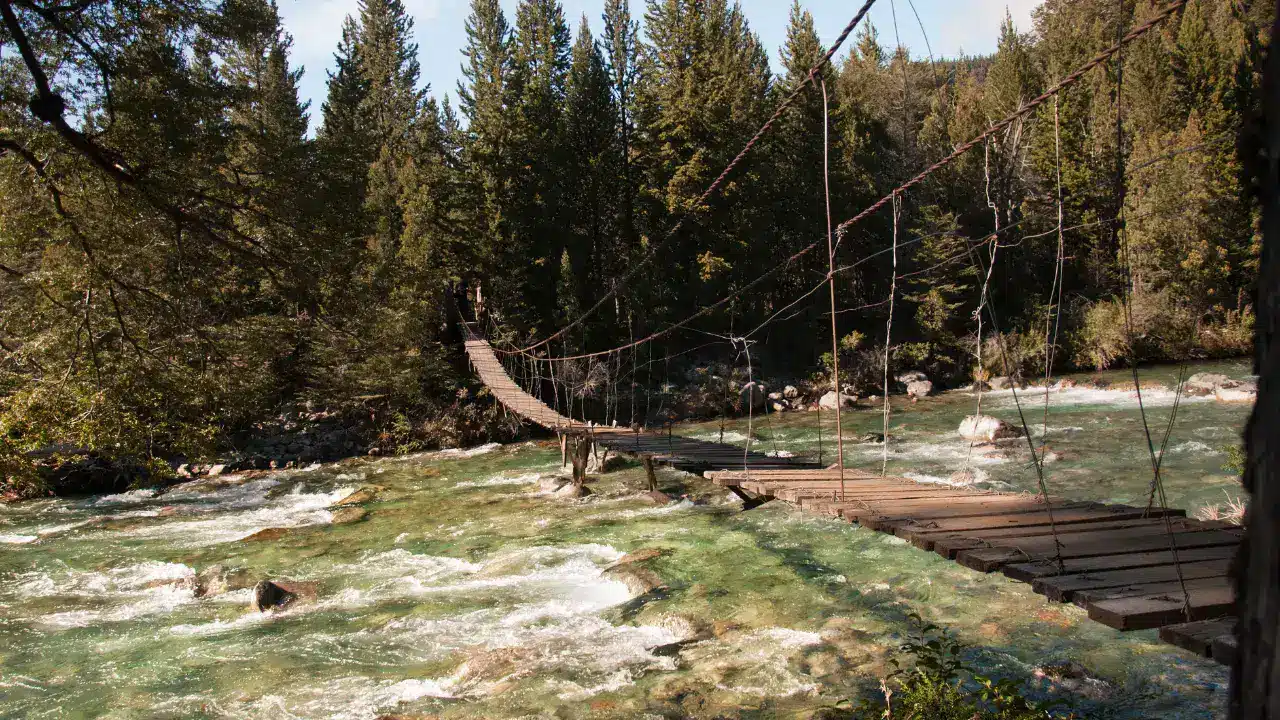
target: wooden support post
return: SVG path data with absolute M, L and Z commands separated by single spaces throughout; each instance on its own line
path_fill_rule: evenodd
M 642 456 L 642 461 L 646 472 L 648 483 L 648 491 L 658 491 L 656 475 L 654 467 L 653 459 L 651 455 L 646 454 Z
M 1244 124 L 1244 133 L 1257 133 L 1256 137 L 1245 136 L 1240 146 L 1253 151 L 1243 156 L 1251 163 L 1262 213 L 1262 247 L 1258 282 L 1254 344 L 1255 370 L 1259 376 L 1256 400 L 1244 433 L 1245 457 L 1244 486 L 1252 498 L 1245 517 L 1245 536 L 1236 559 L 1237 643 L 1228 701 L 1228 717 L 1232 720 L 1262 720 L 1280 717 L 1280 550 L 1280 2 L 1276 3 L 1269 51 L 1257 50 L 1266 60 L 1261 101 L 1263 117 L 1258 125 Z
M 557 432 L 560 447 L 562 463 L 562 468 L 567 464 L 568 456 L 568 450 L 567 446 L 568 438 L 566 434 L 559 432 Z
M 587 465 L 593 443 L 589 437 L 584 435 L 577 435 L 574 439 L 571 453 L 572 467 L 572 475 L 574 484 L 580 487 L 584 485 L 587 477 Z

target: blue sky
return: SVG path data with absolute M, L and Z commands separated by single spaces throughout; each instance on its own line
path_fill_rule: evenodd
M 994 50 L 1000 21 L 1008 9 L 1019 29 L 1029 30 L 1031 12 L 1040 0 L 914 0 L 935 55 L 952 56 L 962 51 L 974 55 Z M 277 0 L 287 29 L 294 36 L 293 64 L 306 67 L 301 87 L 304 97 L 312 100 L 312 124 L 317 124 L 325 91 L 326 70 L 332 68 L 332 54 L 338 41 L 343 17 L 356 12 L 357 0 Z M 452 93 L 460 76 L 461 51 L 465 38 L 463 23 L 469 9 L 469 0 L 403 0 L 414 20 L 423 82 L 430 85 L 433 94 Z M 740 0 L 751 25 L 770 52 L 775 69 L 779 65 L 777 50 L 784 40 L 791 0 Z M 924 56 L 926 49 L 923 35 L 907 0 L 879 0 L 869 15 L 885 45 L 893 44 L 893 10 L 896 4 L 898 28 L 903 43 L 917 56 Z M 853 0 L 802 0 L 802 4 L 812 13 L 823 44 L 832 42 L 860 4 Z M 599 33 L 603 0 L 562 0 L 566 15 L 575 31 L 580 17 L 586 13 L 594 33 Z M 517 0 L 502 0 L 502 5 L 512 23 Z M 633 14 L 643 15 L 644 0 L 632 0 Z

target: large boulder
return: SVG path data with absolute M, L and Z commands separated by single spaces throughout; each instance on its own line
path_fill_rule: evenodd
M 254 586 L 250 605 L 252 609 L 262 612 L 277 608 L 282 608 L 294 600 L 296 596 L 291 592 L 269 580 L 262 580 Z
M 783 398 L 790 400 L 795 399 L 799 397 L 800 393 L 799 389 L 793 385 L 786 385 L 783 390 Z
M 628 464 L 627 460 L 623 455 L 613 454 L 597 446 L 597 450 L 589 455 L 586 470 L 589 475 L 604 474 L 625 468 Z
M 1007 376 L 1000 376 L 990 379 L 989 388 L 997 390 L 1012 389 L 1015 385 L 1015 381 Z
M 1257 390 L 1256 382 L 1247 381 L 1238 383 L 1233 387 L 1219 387 L 1215 389 L 1214 394 L 1217 401 L 1225 403 L 1251 403 L 1256 400 Z
M 914 380 L 906 384 L 906 391 L 909 396 L 917 398 L 927 397 L 933 393 L 933 386 L 932 381 L 927 380 Z
M 835 391 L 827 391 L 820 399 L 818 404 L 821 408 L 833 410 L 837 408 L 837 403 L 844 408 L 851 408 L 856 407 L 857 396 L 841 393 L 838 397 Z
M 958 431 L 961 437 L 967 440 L 983 442 L 991 442 L 1001 439 L 1020 437 L 1022 433 L 1020 429 L 1005 423 L 994 417 L 982 415 L 972 415 L 966 417 L 960 425 Z
M 744 386 L 739 392 L 739 399 L 744 410 L 749 407 L 756 410 L 764 408 L 767 397 L 766 391 L 763 385 L 757 382 Z
M 1208 373 L 1196 373 L 1186 380 L 1183 385 L 1183 394 L 1191 397 L 1216 395 L 1218 389 L 1227 390 L 1239 388 L 1241 383 L 1222 374 Z

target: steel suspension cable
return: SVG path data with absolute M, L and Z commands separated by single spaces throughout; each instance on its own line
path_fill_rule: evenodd
M 1152 470 L 1152 484 L 1160 500 L 1163 522 L 1183 599 L 1183 611 L 1188 623 L 1192 618 L 1190 596 L 1185 581 L 1171 519 L 1168 512 L 1168 503 L 1160 472 L 1162 457 L 1157 457 L 1146 413 L 1139 376 L 1132 307 L 1134 291 L 1132 265 L 1127 229 L 1124 224 L 1127 174 L 1124 147 L 1123 85 L 1124 75 L 1124 53 L 1118 53 L 1116 60 L 1116 174 L 1115 181 L 1117 224 L 1115 230 L 1122 254 L 1125 276 L 1122 291 L 1126 338 L 1129 349 L 1130 366 L 1139 410 Z M 1118 0 L 1117 35 L 1122 32 L 1124 19 L 1124 0 Z M 1176 408 L 1171 413 L 1169 429 L 1170 433 L 1176 413 Z M 1175 391 L 1175 403 L 1181 390 L 1181 381 Z
M 823 173 L 828 251 L 828 269 L 827 282 L 829 289 L 831 313 L 832 379 L 836 409 L 837 465 L 840 472 L 840 499 L 844 500 L 846 496 L 844 479 L 845 463 L 843 447 L 842 416 L 843 395 L 840 382 L 839 363 L 839 340 L 837 327 L 835 279 L 835 253 L 832 224 L 829 161 L 829 133 L 830 119 L 827 88 L 824 79 L 821 83 L 821 88 L 823 103 Z
M 893 223 L 892 270 L 888 316 L 886 323 L 886 332 L 884 356 L 883 401 L 882 454 L 882 477 L 887 475 L 887 467 L 889 443 L 889 421 L 890 411 L 889 388 L 889 369 L 891 346 L 891 338 L 894 310 L 894 300 L 896 293 L 897 269 L 897 242 L 900 208 L 900 201 L 895 193 L 892 203 Z
M 1059 97 L 1054 98 L 1054 132 L 1055 154 L 1057 224 L 1057 244 L 1054 279 L 1049 294 L 1049 310 L 1046 314 L 1045 357 L 1045 394 L 1041 446 L 1041 459 L 1043 463 L 1045 446 L 1047 442 L 1049 411 L 1049 386 L 1055 357 L 1061 318 L 1061 302 L 1065 251 L 1064 234 L 1064 221 L 1060 142 Z
M 1045 509 L 1055 547 L 1055 558 L 1060 573 L 1065 567 L 1062 551 L 1062 545 L 1059 539 L 1051 500 L 1048 491 L 1043 464 L 1037 451 L 1018 395 L 1016 382 L 1011 387 L 1011 392 L 1021 425 L 1023 434 L 1027 441 L 1032 457 L 1032 464 L 1036 471 L 1039 490 Z M 1007 348 L 1000 330 L 1000 324 L 995 308 L 994 302 L 988 302 L 985 307 L 991 319 L 996 342 L 1006 374 L 1010 372 Z M 975 255 L 973 260 L 979 271 L 983 270 L 981 257 Z

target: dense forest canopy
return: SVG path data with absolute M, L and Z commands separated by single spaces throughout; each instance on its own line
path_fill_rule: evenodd
M 796 3 L 776 69 L 741 9 L 729 0 L 605 0 L 600 38 L 551 0 L 522 0 L 510 19 L 495 0 L 472 0 L 456 106 L 421 84 L 411 18 L 400 0 L 364 0 L 344 25 L 322 107 L 307 107 L 274 0 L 0 1 L 0 464 L 10 485 L 28 475 L 24 452 L 50 446 L 85 448 L 162 468 L 159 458 L 208 455 L 290 406 L 357 411 L 384 442 L 413 445 L 482 434 L 495 413 L 472 395 L 455 324 L 477 286 L 501 339 L 520 344 L 548 336 L 615 288 L 617 297 L 550 349 L 554 354 L 611 347 L 657 330 L 739 290 L 828 232 L 822 166 L 825 85 L 830 120 L 832 216 L 837 224 L 1019 107 L 1164 7 L 1154 0 L 1046 0 L 1028 29 L 1002 24 L 998 49 L 991 57 L 915 58 L 865 23 L 709 201 L 696 199 L 825 52 L 810 16 Z M 890 356 L 895 368 L 923 369 L 945 383 L 971 380 L 981 344 L 1001 341 L 1022 373 L 1042 373 L 1048 347 L 1059 370 L 1247 352 L 1252 332 L 1250 289 L 1259 258 L 1258 212 L 1246 190 L 1235 138 L 1257 113 L 1260 46 L 1272 12 L 1266 3 L 1191 0 L 1183 10 L 1056 99 L 902 196 L 897 219 L 889 208 L 852 227 L 836 253 L 842 380 L 880 375 L 890 286 L 898 288 Z M 828 299 L 820 292 L 790 306 L 827 276 L 826 260 L 818 251 L 642 353 L 657 357 L 760 326 L 755 362 L 767 374 L 799 378 L 826 371 L 831 343 Z M 974 314 L 985 287 L 1002 326 L 976 334 Z M 677 235 L 629 285 L 620 282 L 683 219 Z M 729 355 L 726 345 L 681 357 L 682 363 Z

